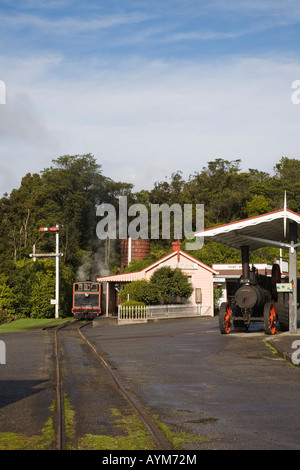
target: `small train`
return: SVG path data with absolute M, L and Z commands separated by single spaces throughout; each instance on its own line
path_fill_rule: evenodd
M 75 282 L 73 285 L 73 294 L 72 313 L 75 318 L 84 319 L 93 319 L 101 314 L 101 283 L 93 281 L 83 281 L 81 282 Z

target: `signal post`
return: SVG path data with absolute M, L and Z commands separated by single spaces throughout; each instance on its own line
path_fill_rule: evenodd
M 55 294 L 55 299 L 51 299 L 51 304 L 55 304 L 55 318 L 59 318 L 59 258 L 64 255 L 59 252 L 59 224 L 54 227 L 41 227 L 40 230 L 42 232 L 54 232 L 56 236 L 56 249 L 55 253 L 41 253 L 39 254 L 35 252 L 35 245 L 33 245 L 33 253 L 28 256 L 33 257 L 33 261 L 36 261 L 36 258 L 41 257 L 56 257 L 56 271 Z

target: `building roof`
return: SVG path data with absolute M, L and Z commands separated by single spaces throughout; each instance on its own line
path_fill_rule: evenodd
M 126 273 L 101 277 L 96 278 L 98 282 L 130 282 L 141 279 L 145 278 L 147 272 L 155 269 L 167 264 L 172 258 L 177 257 L 177 263 L 172 263 L 172 266 L 179 267 L 184 271 L 184 269 L 189 269 L 188 265 L 184 265 L 181 257 L 185 259 L 190 263 L 208 271 L 215 275 L 219 273 L 218 272 L 185 252 L 179 249 L 174 251 L 162 258 L 140 271 L 136 272 Z
M 232 263 L 230 264 L 213 264 L 213 268 L 218 271 L 220 277 L 238 277 L 242 275 L 242 264 L 236 264 Z M 272 264 L 264 263 L 251 263 L 251 266 L 254 266 L 257 270 L 258 274 L 263 274 L 263 276 L 266 272 L 268 276 L 272 274 Z M 282 276 L 288 275 L 288 263 L 285 261 L 280 262 L 279 260 L 275 262 L 279 265 L 281 265 L 281 272 Z
M 284 209 L 234 222 L 220 226 L 211 228 L 195 233 L 195 236 L 209 238 L 214 241 L 230 246 L 237 249 L 244 245 L 248 245 L 251 251 L 263 247 L 268 246 L 288 248 L 289 246 L 285 241 L 289 239 L 289 221 L 295 222 L 300 227 L 300 215 L 288 209 Z

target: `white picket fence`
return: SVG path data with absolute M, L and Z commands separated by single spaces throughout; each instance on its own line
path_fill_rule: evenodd
M 169 305 L 138 306 L 125 306 L 119 305 L 118 310 L 118 323 L 139 323 L 146 322 L 149 320 L 171 318 L 180 318 L 200 316 L 211 316 L 211 306 L 202 304 L 171 304 Z
M 122 322 L 131 323 L 136 323 L 147 322 L 147 306 L 125 306 L 119 305 L 118 308 L 118 323 Z

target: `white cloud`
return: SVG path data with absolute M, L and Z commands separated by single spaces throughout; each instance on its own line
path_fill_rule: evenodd
M 35 58 L 30 61 L 31 66 L 28 74 L 26 61 L 19 61 L 12 66 L 13 73 L 7 62 L 7 105 L 0 107 L 0 131 L 1 135 L 0 160 L 8 172 L 13 170 L 20 179 L 28 171 L 39 171 L 50 165 L 52 159 L 64 154 L 79 154 L 92 152 L 103 166 L 103 173 L 114 179 L 133 183 L 137 189 L 152 187 L 154 181 L 161 180 L 174 171 L 182 170 L 187 177 L 216 158 L 236 159 L 241 157 L 244 168 L 256 168 L 266 171 L 272 171 L 273 165 L 279 161 L 282 155 L 298 158 L 298 140 L 300 124 L 300 108 L 291 103 L 292 81 L 300 78 L 300 64 L 280 57 L 272 58 L 233 59 L 222 62 L 198 64 L 186 61 L 158 61 L 148 62 L 137 59 L 120 63 L 118 67 L 105 63 L 101 69 L 98 62 L 89 68 L 89 78 L 78 73 L 71 81 L 65 78 L 70 72 L 61 76 L 54 73 L 67 65 L 62 58 L 51 58 Z M 9 178 L 7 182 L 0 182 L 0 193 L 9 190 Z M 84 69 L 85 63 L 77 66 Z
M 105 15 L 97 15 L 86 18 L 82 17 L 74 17 L 67 15 L 60 18 L 55 17 L 51 18 L 31 13 L 21 13 L 10 15 L 1 13 L 0 20 L 5 26 L 5 28 L 20 28 L 24 27 L 28 28 L 40 30 L 43 34 L 46 33 L 58 34 L 64 36 L 69 36 L 84 32 L 89 34 L 95 31 L 109 28 L 113 28 L 121 26 L 141 23 L 150 19 L 155 19 L 154 15 L 132 12 L 134 13 L 128 13 Z

